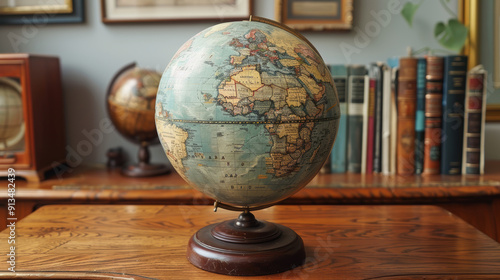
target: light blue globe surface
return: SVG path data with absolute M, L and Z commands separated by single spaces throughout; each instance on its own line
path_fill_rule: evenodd
M 285 29 L 266 23 L 254 21 L 242 21 L 218 24 L 199 33 L 184 44 L 173 57 L 163 73 L 156 100 L 156 125 L 160 141 L 172 165 L 181 176 L 196 189 L 217 200 L 234 206 L 255 207 L 275 203 L 288 197 L 302 188 L 316 175 L 329 155 L 337 133 L 340 114 L 337 95 L 331 76 L 322 59 L 308 43 Z

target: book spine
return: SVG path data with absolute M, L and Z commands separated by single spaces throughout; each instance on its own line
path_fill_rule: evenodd
M 436 56 L 428 56 L 427 61 L 426 88 L 425 101 L 425 127 L 424 150 L 424 165 L 423 174 L 439 174 L 440 172 L 441 137 L 442 115 L 443 80 L 443 58 Z
M 377 173 L 381 173 L 382 145 L 382 121 L 383 105 L 382 98 L 383 92 L 382 69 L 383 64 L 378 63 L 373 66 L 376 67 L 375 77 L 375 101 L 374 124 L 374 131 L 373 164 L 373 172 Z
M 392 69 L 391 74 L 391 113 L 390 128 L 391 132 L 390 139 L 390 143 L 389 166 L 389 170 L 390 174 L 396 174 L 397 164 L 397 126 L 398 122 L 397 103 L 399 72 L 399 66 L 397 66 Z
M 368 144 L 367 146 L 368 130 L 368 121 L 369 101 L 368 103 L 369 97 L 369 79 L 368 75 L 365 75 L 364 86 L 364 98 L 365 102 L 363 104 L 362 135 L 362 139 L 361 146 L 362 144 L 361 165 L 361 172 L 362 174 L 366 174 L 367 166 L 367 150 Z
M 442 128 L 441 167 L 441 174 L 450 175 L 457 175 L 461 174 L 463 143 L 463 121 L 467 64 L 467 56 L 463 55 L 454 55 L 445 57 L 444 62 L 443 96 L 442 109 L 443 111 Z
M 484 153 L 483 149 L 484 145 L 485 107 L 486 90 L 485 84 L 485 73 L 469 73 L 467 79 L 467 85 L 465 105 L 465 113 L 463 153 L 462 174 L 484 174 Z
M 382 127 L 382 172 L 384 174 L 390 174 L 390 154 L 391 124 L 392 115 L 391 100 L 391 69 L 386 65 L 384 65 L 382 73 L 383 89 L 383 96 L 382 100 L 383 104 Z
M 347 104 L 347 70 L 345 65 L 334 65 L 330 67 L 336 89 L 338 94 L 339 100 L 339 104 L 341 115 L 339 123 L 339 127 L 336 140 L 334 145 L 332 151 L 330 158 L 330 163 L 331 173 L 342 173 L 346 172 L 347 168 L 347 121 L 348 117 Z
M 398 89 L 398 95 L 397 99 L 398 105 L 398 121 L 397 144 L 397 175 L 410 175 L 414 173 L 415 169 L 415 158 L 414 154 L 415 148 L 415 126 L 416 104 L 417 61 L 416 58 L 409 57 L 400 59 Z
M 354 173 L 361 173 L 362 138 L 363 136 L 363 114 L 365 83 L 365 78 L 366 68 L 363 66 L 354 66 L 349 70 L 348 87 L 349 94 L 348 111 L 348 121 L 347 158 L 348 171 Z
M 366 158 L 366 168 L 365 173 L 369 174 L 373 173 L 374 148 L 375 124 L 375 104 L 376 80 L 370 77 L 369 81 L 368 110 L 367 115 L 368 113 L 367 136 L 366 147 L 367 151 Z
M 425 102 L 426 80 L 426 58 L 419 58 L 417 62 L 417 103 L 415 125 L 415 174 L 421 174 L 423 171 L 424 145 L 425 127 L 424 122 L 425 124 Z

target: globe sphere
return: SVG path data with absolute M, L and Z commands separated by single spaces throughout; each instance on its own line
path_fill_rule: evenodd
M 329 155 L 336 136 L 340 114 L 337 95 L 332 78 L 321 57 L 307 40 L 277 25 L 258 21 L 239 21 L 219 24 L 204 30 L 186 42 L 173 57 L 163 73 L 158 91 L 156 103 L 156 124 L 160 141 L 170 161 L 178 173 L 197 190 L 223 203 L 235 206 L 256 207 L 276 203 L 303 188 L 317 173 Z
M 21 95 L 21 86 L 9 78 L 0 78 L 0 144 L 5 149 L 16 144 L 23 138 L 24 130 L 23 109 Z
M 107 98 L 108 112 L 112 122 L 120 133 L 128 139 L 136 143 L 157 141 L 157 136 L 154 119 L 156 94 L 161 77 L 161 75 L 155 71 L 144 69 L 137 67 L 132 67 L 124 71 L 115 78 L 111 85 Z

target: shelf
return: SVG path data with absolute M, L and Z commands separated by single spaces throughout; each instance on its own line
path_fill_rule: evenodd
M 500 215 L 495 213 L 500 213 L 500 162 L 488 162 L 485 175 L 454 176 L 448 175 L 416 176 L 388 176 L 377 174 L 364 175 L 358 174 L 319 174 L 304 188 L 279 204 L 311 205 L 344 204 L 421 204 L 438 205 L 452 212 L 495 239 L 500 240 Z M 20 179 L 16 179 L 16 213 L 20 219 L 43 205 L 56 204 L 112 204 L 211 205 L 214 201 L 191 187 L 176 173 L 156 177 L 142 178 L 123 177 L 118 171 L 107 171 L 103 166 L 79 167 L 61 178 L 52 178 L 39 183 L 29 183 Z M 0 201 L 7 201 L 6 183 L 3 191 L 0 190 Z M 6 221 L 7 213 L 1 213 L 0 221 Z

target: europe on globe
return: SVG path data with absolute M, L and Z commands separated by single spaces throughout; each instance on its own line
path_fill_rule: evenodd
M 186 42 L 176 53 L 164 71 L 157 93 L 155 119 L 159 138 L 171 163 L 178 173 L 197 190 L 223 203 L 235 206 L 256 207 L 276 203 L 301 189 L 315 176 L 329 155 L 336 136 L 340 114 L 337 94 L 330 73 L 316 50 L 302 37 L 278 26 L 264 22 L 250 20 L 218 24 L 202 31 Z

